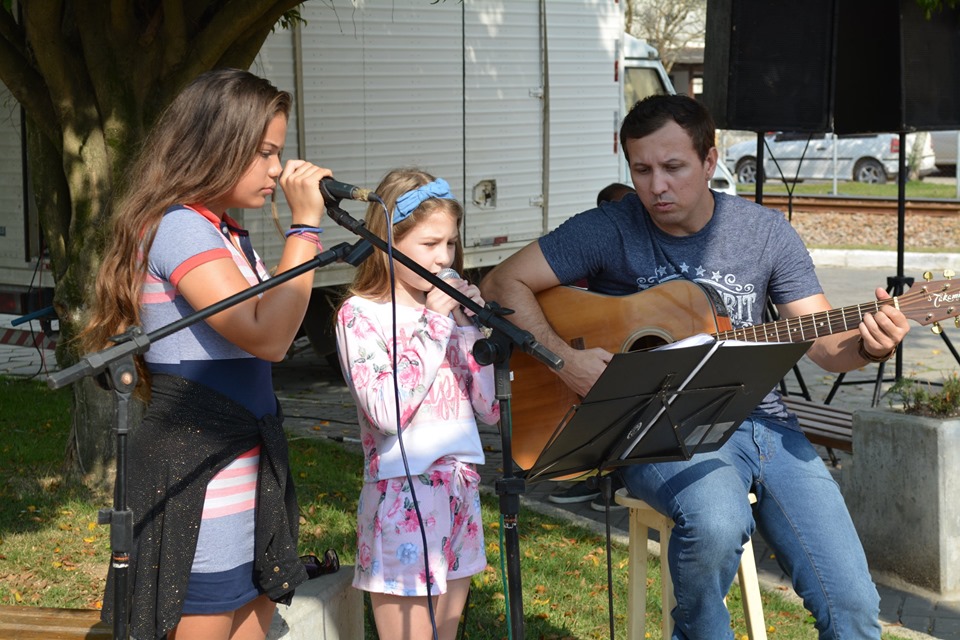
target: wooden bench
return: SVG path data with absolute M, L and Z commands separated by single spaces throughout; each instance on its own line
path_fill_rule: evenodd
M 112 628 L 100 621 L 100 611 L 80 609 L 65 609 L 23 606 L 1 606 L 0 611 L 0 638 L 7 640 L 85 640 L 108 639 L 113 637 Z
M 811 443 L 824 446 L 827 450 L 833 465 L 838 466 L 839 462 L 833 450 L 837 450 L 852 453 L 852 412 L 842 408 L 804 399 L 800 396 L 783 395 L 783 400 L 788 409 L 797 415 L 800 427 Z

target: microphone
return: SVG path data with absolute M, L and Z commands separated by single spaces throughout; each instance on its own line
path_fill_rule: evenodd
M 456 270 L 449 268 L 442 269 L 436 274 L 438 278 L 442 280 L 453 279 L 462 279 Z M 468 317 L 477 328 L 482 328 L 482 324 L 479 318 L 475 315 L 469 315 Z M 462 304 L 459 309 L 464 313 L 465 309 Z
M 338 202 L 343 199 L 383 203 L 382 199 L 373 191 L 337 181 L 329 177 L 325 177 L 320 180 L 319 187 L 325 200 L 330 201 Z
M 444 268 L 437 273 L 437 277 L 442 280 L 451 279 L 462 279 L 457 271 L 451 268 Z

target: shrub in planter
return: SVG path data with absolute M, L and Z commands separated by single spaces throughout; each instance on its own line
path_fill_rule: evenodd
M 955 373 L 945 379 L 939 388 L 929 383 L 923 383 L 911 380 L 901 379 L 894 384 L 889 391 L 891 408 L 897 408 L 907 414 L 924 416 L 936 418 L 947 418 L 960 416 L 960 376 Z

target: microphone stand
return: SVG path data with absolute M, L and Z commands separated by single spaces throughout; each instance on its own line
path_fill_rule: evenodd
M 385 241 L 367 229 L 364 223 L 355 219 L 338 206 L 340 199 L 330 194 L 321 181 L 328 216 L 338 224 L 364 239 L 458 301 L 464 307 L 472 311 L 482 324 L 492 329 L 490 337 L 478 340 L 473 347 L 474 359 L 481 365 L 494 364 L 496 396 L 500 404 L 500 427 L 503 463 L 503 477 L 495 483 L 497 493 L 500 497 L 500 510 L 503 517 L 508 586 L 507 607 L 512 638 L 520 640 L 524 635 L 519 543 L 518 517 L 520 502 L 519 497 L 525 490 L 525 480 L 514 475 L 511 442 L 512 425 L 510 407 L 511 390 L 509 362 L 513 347 L 517 346 L 556 371 L 563 367 L 563 360 L 538 343 L 530 333 L 502 318 L 513 312 L 493 302 L 482 307 L 453 287 L 399 251 L 389 248 Z
M 152 343 L 304 273 L 337 261 L 358 264 L 372 252 L 370 245 L 362 240 L 352 245 L 345 242 L 319 254 L 315 258 L 199 311 L 147 334 L 138 326 L 132 327 L 120 335 L 110 338 L 116 345 L 84 356 L 76 364 L 48 376 L 47 383 L 51 389 L 59 389 L 84 377 L 99 376 L 106 370 L 110 375 L 101 377 L 115 394 L 116 472 L 113 509 L 100 509 L 98 516 L 98 524 L 109 524 L 112 553 L 111 565 L 114 570 L 114 590 L 113 637 L 119 640 L 127 640 L 129 636 L 129 604 L 127 599 L 130 554 L 133 546 L 133 513 L 126 505 L 127 477 L 127 437 L 129 430 L 129 400 L 137 385 L 138 378 L 133 356 L 147 352 Z

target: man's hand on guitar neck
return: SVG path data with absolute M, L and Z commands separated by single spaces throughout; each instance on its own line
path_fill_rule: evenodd
M 863 348 L 857 347 L 864 352 L 868 361 L 874 362 L 883 361 L 889 357 L 911 329 L 906 317 L 896 306 L 886 305 L 879 308 L 877 312 L 865 315 L 859 327 Z M 891 298 L 890 294 L 883 288 L 877 288 L 875 293 L 878 300 L 887 300 Z
M 810 359 L 827 372 L 846 372 L 863 367 L 868 360 L 859 354 L 859 341 L 863 339 L 863 349 L 874 358 L 881 358 L 892 352 L 910 330 L 908 319 L 895 305 L 887 304 L 881 306 L 874 312 L 863 314 L 863 319 L 856 328 L 817 338 L 807 354 Z M 779 306 L 781 317 L 793 318 L 830 310 L 831 306 L 823 293 Z M 891 296 L 883 288 L 876 288 L 876 300 L 889 300 Z

